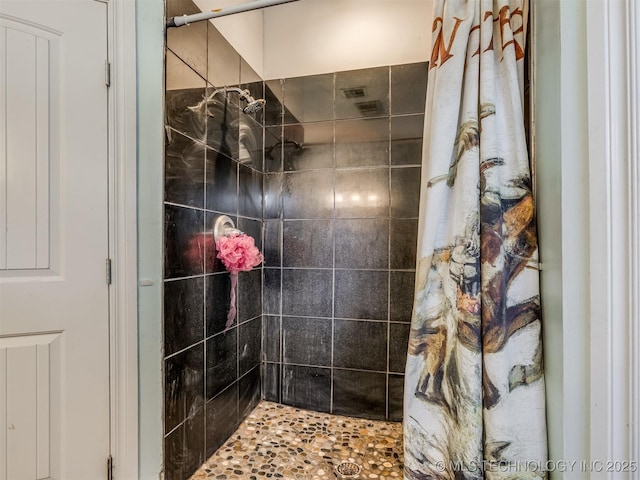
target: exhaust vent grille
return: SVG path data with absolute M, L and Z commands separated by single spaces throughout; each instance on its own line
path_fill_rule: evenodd
M 341 89 L 345 98 L 349 99 L 366 97 L 366 91 L 364 86 L 360 86 L 358 87 L 353 87 L 345 88 Z
M 355 105 L 361 113 L 365 116 L 375 116 L 384 114 L 381 102 L 378 100 L 372 100 L 374 101 L 360 102 L 355 103 Z

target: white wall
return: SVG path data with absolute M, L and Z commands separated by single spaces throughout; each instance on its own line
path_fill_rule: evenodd
M 264 79 L 293 77 L 371 67 L 427 61 L 431 42 L 432 0 L 302 0 L 264 10 Z
M 433 0 L 299 0 L 299 1 L 215 19 L 211 21 L 243 57 L 265 80 L 310 75 L 355 69 L 427 61 L 430 50 Z M 246 0 L 194 0 L 203 12 L 250 2 Z

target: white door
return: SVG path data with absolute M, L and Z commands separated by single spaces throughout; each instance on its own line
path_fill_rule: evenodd
M 0 0 L 0 480 L 105 480 L 109 450 L 109 293 L 105 278 L 105 263 L 108 253 L 108 171 L 107 88 L 105 84 L 105 63 L 107 56 L 107 4 L 91 0 Z

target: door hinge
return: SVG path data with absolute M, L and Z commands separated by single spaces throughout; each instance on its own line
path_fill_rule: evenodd
M 114 478 L 114 472 L 113 457 L 110 455 L 107 459 L 107 480 L 113 480 Z
M 110 63 L 107 59 L 105 62 L 105 85 L 110 88 L 111 82 L 111 67 Z
M 106 259 L 106 281 L 107 285 L 111 285 L 112 281 L 112 263 L 111 259 Z

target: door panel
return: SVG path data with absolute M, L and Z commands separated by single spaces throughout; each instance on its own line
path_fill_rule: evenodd
M 0 480 L 103 480 L 109 448 L 109 293 L 105 278 L 105 260 L 108 255 L 108 172 L 107 90 L 104 79 L 107 50 L 107 8 L 105 3 L 90 0 L 1 0 L 0 5 L 0 78 L 6 79 L 0 86 Z

